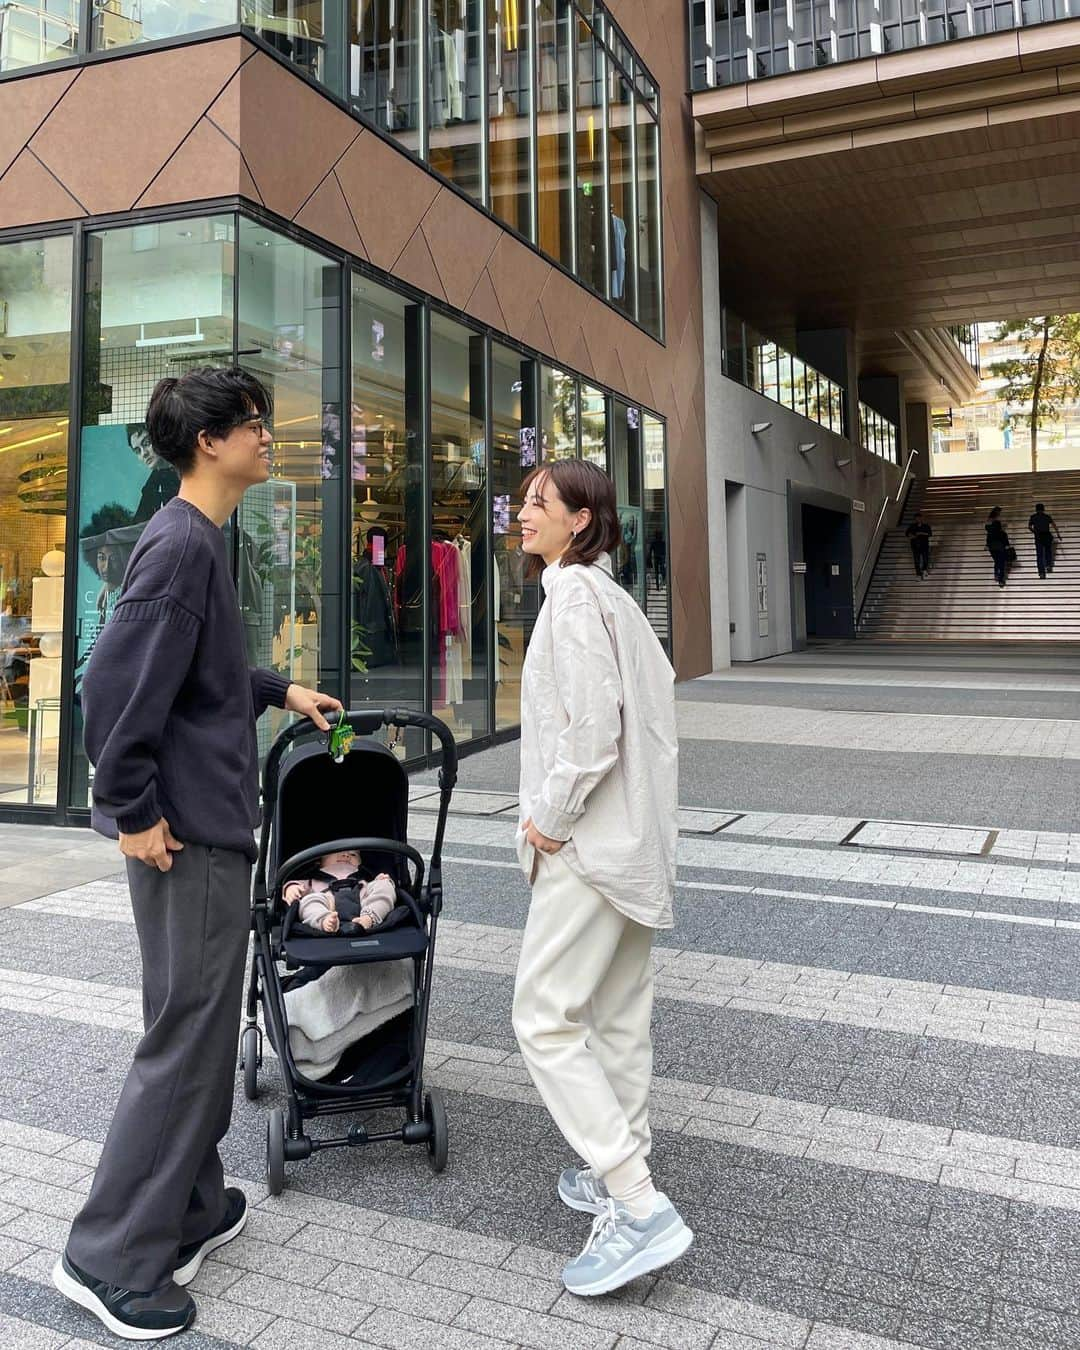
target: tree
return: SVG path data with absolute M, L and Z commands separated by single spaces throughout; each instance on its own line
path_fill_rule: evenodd
M 1001 324 L 994 341 L 1012 341 L 1020 347 L 1020 356 L 991 364 L 991 374 L 1006 381 L 1000 395 L 1010 409 L 1006 418 L 1013 423 L 1026 422 L 1029 428 L 1032 472 L 1038 469 L 1038 430 L 1058 418 L 1067 402 L 1080 396 L 1080 313 L 1040 316 Z

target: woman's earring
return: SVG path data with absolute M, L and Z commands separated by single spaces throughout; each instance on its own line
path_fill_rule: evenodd
M 572 541 L 576 541 L 577 535 L 577 531 L 572 529 L 571 533 L 571 537 Z

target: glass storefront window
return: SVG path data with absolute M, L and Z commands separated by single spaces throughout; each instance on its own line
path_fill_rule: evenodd
M 74 56 L 78 48 L 79 6 L 76 0 L 8 0 L 0 6 L 0 71 L 11 71 Z
M 68 542 L 67 514 L 72 248 L 70 236 L 0 245 L 0 294 L 7 318 L 0 344 L 0 640 L 0 805 L 56 804 L 58 785 L 64 580 Z
M 430 366 L 431 371 L 430 416 L 432 509 L 432 586 L 430 607 L 432 711 L 451 727 L 457 740 L 464 741 L 488 734 L 487 562 L 489 554 L 484 357 L 485 339 L 468 328 L 438 314 L 431 317 Z
M 670 656 L 671 652 L 671 633 L 668 570 L 668 542 L 666 500 L 666 426 L 660 419 L 645 412 L 642 417 L 644 454 L 643 499 L 643 531 L 646 573 L 646 614 L 654 631 Z
M 350 702 L 424 709 L 424 516 L 425 508 L 423 451 L 416 394 L 419 385 L 422 307 L 363 277 L 355 274 L 352 281 L 351 497 L 352 501 L 352 578 Z M 410 756 L 423 753 L 423 736 L 411 731 L 404 747 Z
M 605 297 L 608 291 L 607 262 L 609 224 L 605 185 L 605 144 L 604 93 L 605 53 L 599 39 L 589 24 L 579 17 L 576 22 L 576 177 L 577 275 L 587 284 Z
M 526 648 L 534 625 L 540 599 L 537 584 L 525 578 L 525 556 L 521 550 L 521 532 L 517 517 L 521 504 L 521 483 L 536 465 L 535 403 L 537 366 L 534 359 L 493 342 L 492 349 L 492 507 L 493 598 L 496 644 L 495 663 L 495 731 L 516 727 L 520 719 L 521 676 Z
M 182 37 L 217 28 L 234 25 L 238 22 L 239 0 L 117 0 L 93 0 L 91 44 L 94 51 L 102 51 L 148 41 Z
M 642 508 L 641 441 L 641 416 L 638 408 L 613 398 L 611 426 L 611 472 L 615 484 L 617 508 L 622 532 L 622 543 L 613 560 L 616 579 L 643 607 L 645 602 L 644 535 L 644 520 Z
M 421 123 L 420 63 L 422 24 L 419 0 L 353 0 L 350 12 L 349 83 L 350 100 L 357 112 L 397 138 L 415 154 L 421 151 L 419 130 Z
M 484 8 L 483 0 L 432 0 L 429 11 L 428 134 L 428 160 L 430 167 L 479 200 L 483 197 L 482 165 L 483 109 L 482 76 Z
M 639 98 L 636 104 L 637 242 L 638 317 L 641 326 L 656 337 L 662 336 L 661 210 L 659 156 L 659 127 L 645 101 Z
M 87 238 L 83 350 L 75 655 L 76 713 L 79 682 L 102 625 L 111 615 L 129 556 L 148 519 L 178 492 L 179 480 L 173 468 L 154 454 L 143 423 L 149 396 L 159 379 L 178 376 L 194 366 L 231 364 L 233 357 L 233 281 L 235 226 L 232 215 L 139 225 L 92 233 Z M 72 805 L 88 804 L 88 766 L 82 748 L 81 724 L 76 716 Z
M 541 397 L 540 461 L 578 456 L 578 414 L 577 383 L 573 376 L 555 367 L 542 364 L 540 385 Z
M 272 47 L 310 77 L 327 85 L 336 93 L 341 93 L 341 31 L 344 27 L 341 0 L 240 0 L 241 22 L 252 27 Z
M 496 216 L 526 238 L 532 238 L 530 149 L 531 143 L 532 78 L 529 45 L 529 0 L 487 0 L 488 82 L 488 139 L 490 206 Z
M 604 472 L 608 471 L 606 395 L 602 391 L 583 383 L 580 394 L 581 456 L 600 467 Z
M 235 553 L 239 594 L 250 664 L 279 670 L 296 683 L 341 694 L 345 656 L 341 649 L 343 546 L 343 442 L 341 420 L 341 268 L 337 263 L 248 219 L 241 217 L 237 255 L 239 277 L 238 360 L 268 387 L 273 401 L 273 470 L 271 480 L 248 490 L 241 505 Z M 260 750 L 265 750 L 286 714 L 270 708 L 260 728 Z
M 538 244 L 543 251 L 572 271 L 574 263 L 574 247 L 570 185 L 572 172 L 571 145 L 570 35 L 573 12 L 568 0 L 536 0 L 537 49 L 536 70 L 537 140 L 536 163 L 537 184 Z
M 632 93 L 630 83 L 613 63 L 609 61 L 608 102 L 608 176 L 610 200 L 609 241 L 610 300 L 632 318 L 636 308 L 636 256 L 637 232 L 633 227 L 636 214 L 633 151 L 634 130 Z

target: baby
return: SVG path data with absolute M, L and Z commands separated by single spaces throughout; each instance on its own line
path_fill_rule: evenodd
M 311 878 L 290 880 L 282 893 L 287 904 L 299 900 L 299 918 L 301 922 L 329 934 L 338 933 L 343 922 L 353 922 L 366 932 L 381 923 L 396 905 L 396 887 L 387 873 L 380 874 L 372 882 L 364 882 L 359 875 L 361 857 L 359 851 L 350 849 L 329 853 L 321 857 L 319 871 Z

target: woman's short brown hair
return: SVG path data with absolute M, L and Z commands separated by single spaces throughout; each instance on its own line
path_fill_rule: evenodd
M 575 537 L 558 562 L 563 567 L 575 564 L 592 565 L 601 555 L 611 553 L 622 544 L 622 531 L 617 512 L 615 486 L 610 477 L 591 461 L 566 458 L 544 462 L 531 472 L 522 484 L 522 497 L 526 498 L 533 485 L 541 481 L 539 500 L 543 503 L 542 488 L 544 482 L 551 482 L 568 511 L 575 512 L 587 509 L 591 512 L 591 520 Z M 542 571 L 545 565 L 543 558 L 531 556 L 525 573 L 531 577 Z

